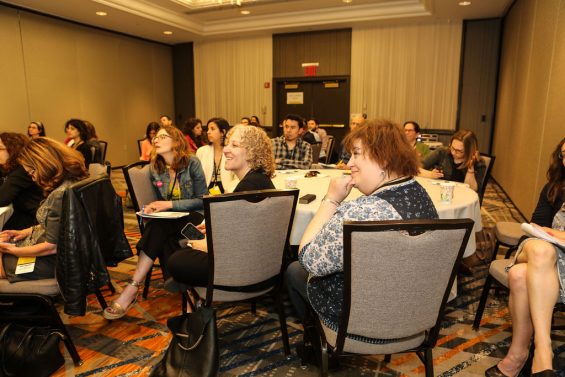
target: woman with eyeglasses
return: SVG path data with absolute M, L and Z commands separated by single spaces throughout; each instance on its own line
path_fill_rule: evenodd
M 486 170 L 486 166 L 484 162 L 480 157 L 477 140 L 475 135 L 472 131 L 466 130 L 459 130 L 452 136 L 449 147 L 436 149 L 423 160 L 419 175 L 423 177 L 448 180 L 468 184 L 470 188 L 477 192 L 481 190 Z
M 42 122 L 36 121 L 34 121 L 29 124 L 28 129 L 28 133 L 27 133 L 29 138 L 33 138 L 42 137 L 46 136 L 45 128 Z
M 512 321 L 512 341 L 507 354 L 499 363 L 485 371 L 486 377 L 518 376 L 523 371 L 526 376 L 530 373 L 528 359 L 532 358 L 531 369 L 531 376 L 540 377 L 550 377 L 558 375 L 553 371 L 553 352 L 550 332 L 554 307 L 557 301 L 565 303 L 565 248 L 537 238 L 527 238 L 520 243 L 512 265 L 507 268 L 510 292 L 509 305 Z M 551 156 L 551 162 L 547 174 L 548 182 L 543 188 L 536 208 L 533 213 L 531 222 L 540 226 L 555 238 L 565 243 L 565 137 L 559 143 Z M 533 355 L 528 355 L 532 336 L 535 349 Z
M 207 123 L 207 133 L 209 144 L 198 149 L 196 155 L 202 163 L 202 167 L 205 175 L 207 185 L 211 195 L 218 195 L 227 192 L 232 192 L 236 183 L 235 175 L 231 172 L 226 170 L 225 166 L 226 160 L 224 156 L 224 141 L 227 133 L 230 127 L 228 122 L 222 118 L 212 118 Z
M 176 219 L 167 219 L 153 218 L 145 223 L 142 236 L 136 247 L 138 251 L 138 262 L 133 276 L 116 301 L 104 311 L 104 318 L 111 320 L 118 319 L 124 316 L 127 312 L 136 302 L 138 290 L 143 280 L 153 265 L 155 259 L 159 257 L 161 264 L 166 264 L 170 255 L 178 248 L 178 241 L 181 237 L 181 231 L 188 222 L 197 225 L 203 221 L 204 217 L 199 211 L 203 210 L 202 196 L 208 193 L 204 176 L 200 162 L 196 157 L 190 155 L 187 142 L 182 132 L 174 126 L 162 126 L 153 140 L 154 148 L 149 168 L 151 184 L 158 200 L 144 204 L 141 211 L 147 214 L 157 213 L 165 211 L 190 212 L 187 216 Z M 169 277 L 166 270 L 165 278 Z
M 43 191 L 46 197 L 38 209 L 36 215 L 37 225 L 21 230 L 7 230 L 0 232 L 0 278 L 7 279 L 11 283 L 26 280 L 35 280 L 51 278 L 55 277 L 56 256 L 64 193 L 67 188 L 74 183 L 88 177 L 82 156 L 77 152 L 54 140 L 42 137 L 30 141 L 21 151 L 18 160 L 22 167 Z M 36 257 L 32 271 L 16 271 L 19 257 Z
M 12 204 L 14 212 L 4 226 L 5 229 L 21 230 L 37 224 L 36 213 L 44 197 L 41 189 L 26 172 L 23 167 L 18 161 L 20 153 L 30 140 L 24 134 L 12 133 L 7 132 L 5 133 L 0 133 L 0 170 L 5 179 L 0 179 L 0 208 Z

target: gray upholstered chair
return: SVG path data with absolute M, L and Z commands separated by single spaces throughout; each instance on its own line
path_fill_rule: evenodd
M 88 168 L 90 176 L 92 177 L 96 177 L 101 175 L 105 175 L 109 177 L 110 177 L 111 167 L 109 164 L 91 163 Z
M 490 178 L 491 173 L 495 160 L 495 156 L 493 156 L 486 154 L 481 154 L 481 158 L 485 164 L 486 166 L 485 172 L 483 177 L 481 177 L 481 185 L 478 193 L 480 204 L 482 205 L 484 194 L 485 194 L 487 185 Z
M 330 135 L 328 135 L 328 140 L 326 150 L 326 155 L 325 162 L 330 164 L 332 156 L 334 148 L 335 143 L 335 139 L 334 136 Z
M 122 168 L 124 176 L 135 212 L 139 212 L 144 204 L 147 204 L 158 199 L 151 184 L 149 168 L 149 163 L 145 161 L 138 161 Z M 152 267 L 146 275 L 142 297 L 147 299 L 153 269 Z M 142 235 L 144 229 L 142 220 L 137 216 L 140 232 Z
M 328 354 L 389 354 L 403 352 L 415 352 L 424 363 L 427 377 L 433 377 L 433 363 L 432 350 L 437 341 L 444 310 L 458 266 L 472 231 L 473 221 L 469 219 L 457 220 L 424 220 L 353 222 L 344 222 L 344 300 L 337 332 L 320 322 L 322 346 L 321 375 L 327 376 Z M 375 344 L 349 338 L 346 333 L 376 340 Z
M 213 301 L 229 302 L 254 301 L 263 295 L 271 295 L 274 299 L 278 312 L 285 354 L 290 355 L 290 349 L 285 318 L 280 291 L 282 287 L 285 252 L 288 246 L 299 190 L 260 190 L 214 196 L 204 196 L 204 203 L 209 264 L 208 287 L 193 287 L 199 296 L 205 298 L 205 306 L 211 306 Z

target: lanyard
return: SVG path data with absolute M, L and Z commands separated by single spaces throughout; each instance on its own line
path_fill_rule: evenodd
M 215 158 L 214 157 L 214 161 L 213 170 L 214 168 L 213 182 L 218 182 L 218 176 L 220 175 L 221 163 L 223 155 L 222 157 L 221 155 L 220 160 L 220 161 L 217 167 L 216 166 Z
M 175 177 L 169 193 L 167 196 L 167 200 L 171 200 L 173 196 L 173 192 L 177 181 L 177 172 L 175 172 Z

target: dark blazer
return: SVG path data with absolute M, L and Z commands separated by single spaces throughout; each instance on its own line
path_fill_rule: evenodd
M 4 181 L 0 180 L 0 207 L 6 206 L 12 203 L 14 212 L 8 221 L 4 226 L 4 229 L 19 230 L 27 228 L 33 225 L 37 224 L 36 215 L 37 210 L 41 202 L 45 198 L 41 189 L 35 183 L 22 166 L 18 165 L 12 172 L 8 174 Z
M 265 173 L 260 170 L 256 170 L 252 171 L 249 171 L 243 179 L 239 183 L 234 190 L 234 192 L 250 191 L 257 190 L 271 189 L 275 189 L 275 187 L 271 180 Z
M 90 163 L 92 163 L 93 154 L 91 150 L 90 146 L 87 142 L 82 142 L 78 147 L 74 148 L 83 155 L 85 161 L 85 165 L 87 169 L 89 167 Z

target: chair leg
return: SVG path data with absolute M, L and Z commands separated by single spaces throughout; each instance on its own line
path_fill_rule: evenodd
M 144 288 L 143 291 L 142 296 L 145 300 L 147 298 L 150 285 L 153 267 L 152 266 L 146 276 L 144 284 Z
M 251 311 L 252 315 L 256 316 L 257 312 L 256 314 L 256 302 L 252 302 L 251 305 Z
M 427 348 L 425 351 L 425 373 L 426 377 L 434 377 L 433 366 L 433 357 L 432 348 Z
M 52 320 L 55 324 L 58 329 L 63 335 L 63 341 L 76 367 L 84 364 L 78 352 L 66 327 L 62 321 L 57 310 L 54 305 L 52 299 L 45 297 L 41 299 L 45 302 L 46 307 L 50 312 L 50 316 Z M 100 294 L 100 290 L 96 290 L 97 295 Z
M 386 354 L 384 358 L 384 363 L 390 363 L 391 359 L 391 354 Z
M 95 292 L 95 294 L 102 308 L 102 309 L 106 309 L 108 306 L 100 290 L 101 289 L 96 289 Z
M 473 324 L 473 329 L 478 331 L 488 297 L 489 293 L 493 280 L 492 276 L 489 274 L 486 279 L 477 310 L 475 318 Z
M 322 341 L 321 344 L 321 353 L 320 358 L 321 356 L 320 365 L 320 376 L 323 377 L 328 377 L 329 361 L 328 351 L 326 342 Z
M 112 294 L 115 294 L 116 292 L 115 287 L 113 285 L 111 281 L 109 281 L 108 286 L 109 289 Z
M 285 314 L 280 292 L 274 297 L 275 304 L 277 308 L 279 318 L 281 333 L 283 344 L 284 351 L 286 356 L 290 356 L 291 350 L 290 352 L 290 347 L 288 333 Z

